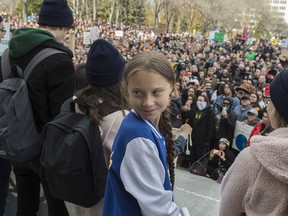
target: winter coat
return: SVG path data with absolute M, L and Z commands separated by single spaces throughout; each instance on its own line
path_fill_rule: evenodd
M 213 109 L 214 115 L 217 115 L 219 112 L 219 107 L 220 109 L 223 105 L 224 96 L 223 94 L 219 96 L 218 96 L 215 101 L 213 105 Z M 236 106 L 240 105 L 240 100 L 236 97 L 232 97 L 233 101 L 232 108 L 233 110 Z
M 217 139 L 224 138 L 228 139 L 230 143 L 232 143 L 235 126 L 237 118 L 237 116 L 235 112 L 230 108 L 228 111 L 228 116 L 226 119 L 222 117 L 220 119 L 218 131 L 216 133 L 216 137 Z
M 255 125 L 250 134 L 246 145 L 249 146 L 250 146 L 250 141 L 252 137 L 252 136 L 257 135 L 267 136 L 268 134 L 274 130 L 271 126 L 270 124 L 266 129 L 265 126 L 261 120 L 259 123 Z
M 242 122 L 243 121 L 247 119 L 248 119 L 248 113 L 252 108 L 253 110 L 252 106 L 248 106 L 245 110 L 242 110 L 242 105 L 239 105 L 235 107 L 234 110 L 234 111 L 237 115 L 237 120 Z
M 210 142 L 215 132 L 214 123 L 214 115 L 210 106 L 204 109 L 207 111 L 203 111 L 200 117 L 197 113 L 198 108 L 191 113 L 191 116 L 187 123 L 193 128 L 192 136 L 192 139 L 193 145 L 200 145 L 204 146 L 206 142 L 207 143 L 211 143 Z M 198 118 L 199 117 L 198 121 L 196 118 Z
M 219 216 L 241 216 L 245 212 L 247 216 L 284 216 L 288 215 L 288 161 L 287 157 L 288 147 L 288 128 L 279 128 L 272 132 L 267 136 L 263 136 L 255 135 L 251 140 L 251 146 L 244 149 L 237 157 L 235 161 L 226 174 L 224 178 L 221 193 L 222 195 L 220 207 L 220 212 Z
M 30 29 L 19 29 L 15 31 L 9 43 L 10 57 L 10 61 L 20 67 L 24 71 L 31 59 L 40 51 L 48 47 L 57 49 L 66 53 L 67 54 L 56 54 L 49 57 L 44 60 L 33 70 L 28 79 L 27 82 L 29 94 L 32 105 L 36 126 L 39 133 L 41 132 L 45 124 L 53 119 L 60 111 L 61 106 L 64 101 L 73 95 L 74 89 L 74 67 L 72 60 L 73 55 L 71 51 L 56 41 L 54 37 L 50 32 L 37 29 Z M 0 83 L 2 80 L 2 75 L 0 75 Z

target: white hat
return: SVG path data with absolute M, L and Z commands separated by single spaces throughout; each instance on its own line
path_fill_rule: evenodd
M 219 143 L 222 142 L 228 146 L 230 145 L 230 142 L 225 138 L 221 138 L 219 141 Z

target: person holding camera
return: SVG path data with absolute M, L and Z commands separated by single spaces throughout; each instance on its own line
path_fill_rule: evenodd
M 237 118 L 237 114 L 233 111 L 232 107 L 233 103 L 233 98 L 228 96 L 223 99 L 223 104 L 221 108 L 220 107 L 219 112 L 215 117 L 215 129 L 216 143 L 218 143 L 221 138 L 225 138 L 230 142 L 232 142 L 233 138 L 234 131 Z
M 234 108 L 239 105 L 240 105 L 240 101 L 236 95 L 234 94 L 234 90 L 232 84 L 230 83 L 225 83 L 223 87 L 224 87 L 223 92 L 223 94 L 218 95 L 213 105 L 213 111 L 215 115 L 217 115 L 222 107 L 223 107 L 224 98 L 226 98 L 228 97 L 232 99 L 232 101 L 229 108 L 235 109 Z
M 230 166 L 231 166 L 235 159 L 235 157 L 233 153 L 229 148 L 230 142 L 225 138 L 221 138 L 219 141 L 219 149 L 212 149 L 210 152 L 209 158 L 207 166 L 207 176 L 215 180 L 216 180 L 221 176 L 223 177 L 228 170 Z

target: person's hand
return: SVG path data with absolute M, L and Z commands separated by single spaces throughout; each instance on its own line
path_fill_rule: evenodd
M 219 151 L 220 153 L 220 150 L 214 149 L 212 149 L 210 153 L 210 156 L 209 158 L 211 161 L 216 154 L 217 156 Z
M 220 155 L 219 156 L 222 161 L 225 161 L 226 160 L 225 156 L 225 152 L 224 151 L 220 151 Z
M 228 119 L 228 112 L 224 110 L 224 111 L 221 112 L 221 116 L 226 119 L 227 117 Z
M 191 134 L 192 134 L 192 130 L 193 130 L 191 126 L 187 123 L 186 123 L 182 125 L 180 129 L 181 131 L 182 132 L 186 134 L 187 136 Z
M 214 156 L 216 155 L 220 156 L 221 151 L 216 149 L 214 149 L 213 148 L 212 153 Z

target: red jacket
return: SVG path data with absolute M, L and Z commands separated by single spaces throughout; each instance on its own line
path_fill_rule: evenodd
M 263 124 L 261 120 L 260 122 L 257 123 L 252 130 L 249 137 L 246 145 L 247 147 L 250 146 L 250 141 L 251 137 L 255 135 L 259 135 L 261 130 L 262 124 Z

